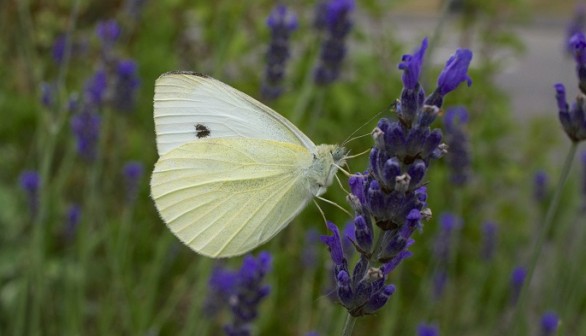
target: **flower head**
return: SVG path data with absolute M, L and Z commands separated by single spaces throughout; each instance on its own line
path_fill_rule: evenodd
M 515 304 L 519 298 L 520 292 L 524 283 L 527 273 L 526 269 L 523 267 L 519 266 L 514 268 L 512 273 L 511 276 L 511 283 L 512 293 L 511 300 L 513 304 Z
M 541 320 L 541 335 L 544 336 L 554 336 L 556 333 L 559 323 L 559 319 L 557 315 L 553 312 L 550 311 L 543 314 Z
M 566 93 L 564 85 L 560 83 L 554 85 L 556 93 L 556 99 L 558 107 L 558 116 L 564 130 L 570 139 L 575 142 L 579 142 L 586 139 L 586 117 L 585 113 L 586 105 L 586 97 L 582 94 L 577 97 L 575 103 L 574 102 L 570 108 L 566 100 Z
M 472 52 L 467 49 L 458 49 L 455 54 L 450 57 L 438 78 L 436 90 L 426 99 L 425 104 L 440 107 L 442 106 L 444 96 L 458 87 L 461 82 L 466 82 L 468 86 L 471 86 L 472 82 L 471 78 L 467 74 L 469 66 L 473 56 Z
M 135 161 L 130 161 L 125 164 L 123 168 L 123 172 L 125 185 L 126 197 L 126 201 L 129 203 L 133 203 L 137 196 L 139 185 L 140 180 L 143 174 L 144 170 L 143 164 L 139 162 Z
M 62 34 L 57 36 L 53 43 L 52 49 L 52 53 L 53 59 L 54 60 L 56 64 L 61 64 L 65 56 L 65 49 L 67 41 L 67 39 L 66 35 Z
M 132 110 L 135 104 L 137 90 L 140 85 L 140 81 L 138 76 L 137 65 L 133 60 L 119 60 L 116 70 L 116 76 L 113 91 L 112 103 L 114 108 L 118 110 L 127 112 Z
M 81 207 L 77 204 L 73 204 L 69 206 L 67 211 L 65 225 L 65 234 L 69 240 L 73 240 L 74 237 L 81 218 Z
M 106 70 L 100 69 L 94 73 L 94 75 L 87 80 L 85 86 L 85 101 L 89 104 L 98 107 L 102 105 L 105 99 L 107 88 L 107 79 Z
M 457 186 L 464 186 L 469 180 L 471 161 L 470 156 L 470 149 L 468 135 L 466 131 L 466 126 L 468 119 L 468 113 L 464 107 L 452 107 L 447 109 L 444 120 L 446 135 L 446 140 L 449 150 L 446 156 L 447 165 L 450 169 L 450 181 Z
M 85 110 L 72 116 L 70 122 L 72 131 L 76 140 L 77 153 L 84 159 L 90 162 L 96 159 L 97 153 L 97 147 L 100 133 L 101 117 L 90 108 L 86 108 Z
M 417 335 L 420 336 L 439 336 L 439 331 L 437 326 L 435 325 L 430 325 L 421 323 L 418 327 L 417 330 Z
M 399 63 L 398 68 L 403 71 L 402 79 L 405 90 L 412 90 L 417 89 L 422 68 L 425 54 L 428 46 L 428 38 L 423 38 L 421 45 L 413 54 L 407 54 L 403 55 L 401 63 Z
M 566 44 L 565 48 L 567 53 L 572 54 L 573 52 L 573 48 L 571 40 L 574 35 L 579 33 L 583 33 L 586 23 L 586 8 L 583 4 L 576 7 L 574 12 L 574 16 L 572 20 L 568 26 L 566 30 L 566 41 L 565 39 Z
M 326 37 L 322 44 L 319 63 L 314 73 L 314 80 L 317 85 L 326 85 L 335 81 L 339 76 L 343 60 L 346 54 L 346 38 L 352 27 L 350 16 L 355 7 L 354 0 L 329 0 L 325 5 L 317 8 L 322 12 L 317 16 L 316 23 L 325 27 Z
M 355 212 L 353 221 L 354 227 L 354 236 L 352 240 L 355 250 L 359 255 L 359 261 L 351 268 L 344 254 L 339 229 L 331 222 L 327 223 L 328 229 L 333 233 L 329 236 L 322 236 L 322 240 L 328 247 L 334 264 L 332 277 L 336 283 L 338 300 L 352 316 L 360 316 L 372 313 L 383 307 L 395 290 L 395 286 L 385 283 L 390 274 L 404 260 L 413 254 L 407 249 L 415 242 L 412 237 L 415 232 L 423 229 L 423 221 L 431 219 L 431 211 L 427 206 L 427 192 L 425 175 L 433 160 L 441 158 L 446 152 L 447 146 L 442 143 L 442 132 L 438 129 L 431 129 L 431 125 L 439 113 L 439 106 L 422 105 L 424 96 L 423 90 L 418 83 L 420 70 L 427 42 L 424 40 L 420 49 L 411 56 L 403 58 L 401 68 L 405 71 L 404 78 L 405 85 L 400 102 L 396 106 L 397 120 L 382 118 L 372 133 L 374 144 L 370 152 L 369 165 L 365 172 L 356 173 L 349 178 L 350 193 L 348 200 Z M 448 220 L 444 220 L 446 231 L 452 231 L 457 225 Z M 372 244 L 375 236 L 381 237 L 379 244 Z M 382 231 L 377 235 L 373 232 L 377 228 Z
M 111 19 L 113 20 L 101 21 L 97 24 L 96 30 L 96 34 L 103 44 L 103 45 L 107 47 L 111 47 L 119 38 L 121 34 L 121 29 L 116 20 Z
M 266 99 L 275 99 L 281 95 L 283 91 L 281 85 L 285 72 L 286 62 L 290 55 L 289 39 L 292 32 L 297 29 L 298 22 L 296 16 L 292 13 L 283 5 L 279 5 L 272 11 L 267 20 L 267 25 L 271 31 L 271 40 L 266 55 L 266 63 L 265 78 L 261 90 L 262 96 Z
M 36 215 L 38 208 L 39 196 L 39 192 L 41 185 L 41 178 L 38 172 L 33 170 L 25 170 L 20 175 L 20 185 L 23 190 L 26 194 L 30 212 L 33 217 Z
M 267 252 L 261 252 L 256 258 L 251 255 L 246 255 L 239 270 L 228 270 L 221 267 L 216 267 L 213 272 L 209 280 L 209 286 L 210 290 L 204 306 L 207 314 L 214 314 L 224 307 L 228 307 L 232 315 L 232 322 L 224 326 L 224 330 L 227 335 L 250 335 L 250 325 L 256 318 L 258 314 L 258 307 L 260 303 L 270 292 L 270 286 L 262 284 L 266 274 L 270 271 L 272 258 Z

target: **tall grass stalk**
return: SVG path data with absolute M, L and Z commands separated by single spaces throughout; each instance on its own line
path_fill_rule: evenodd
M 525 319 L 523 314 L 526 309 L 530 287 L 536 266 L 541 254 L 542 248 L 547 234 L 550 230 L 557 210 L 566 181 L 567 181 L 574 157 L 578 146 L 578 142 L 572 142 L 564 162 L 559 180 L 555 190 L 553 198 L 548 208 L 545 219 L 533 248 L 529 262 L 527 276 L 521 289 L 520 294 L 513 317 L 513 334 L 524 334 L 525 324 Z

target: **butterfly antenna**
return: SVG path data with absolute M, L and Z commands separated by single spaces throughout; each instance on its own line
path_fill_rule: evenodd
M 349 140 L 361 129 L 368 124 L 373 120 L 383 113 L 385 111 L 380 111 L 382 112 L 379 112 L 374 115 L 369 119 L 362 125 L 349 135 L 349 137 L 342 143 L 342 147 L 343 146 L 348 143 Z
M 367 153 L 371 151 L 372 149 L 370 148 L 358 154 L 350 156 L 346 156 L 345 159 L 350 159 L 358 157 Z
M 319 205 L 315 200 L 314 198 L 313 200 L 314 204 L 316 205 L 318 209 L 321 214 L 324 221 L 324 223 L 328 224 L 327 223 L 327 220 L 325 214 Z
M 350 217 L 352 218 L 355 216 L 351 214 L 348 211 L 338 204 L 334 202 L 324 198 L 320 196 L 315 197 L 338 208 L 344 212 Z M 322 213 L 323 215 L 323 212 Z M 325 216 L 324 217 L 325 219 Z
M 344 146 L 352 141 L 365 137 L 369 136 L 373 133 L 365 133 L 365 134 L 354 137 L 351 138 L 344 141 L 342 145 L 343 146 Z
M 351 174 L 340 166 L 336 164 L 333 164 L 334 166 L 338 168 L 338 170 L 342 171 L 348 178 L 349 176 L 350 178 Z
M 349 193 L 348 190 L 346 190 L 342 183 L 341 182 L 341 181 L 337 175 L 334 175 L 340 186 L 346 193 L 347 194 Z

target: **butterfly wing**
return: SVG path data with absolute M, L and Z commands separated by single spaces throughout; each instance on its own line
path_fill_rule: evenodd
M 158 152 L 160 157 L 172 149 L 195 139 L 222 138 L 232 137 L 264 139 L 294 143 L 312 150 L 316 145 L 295 126 L 282 116 L 263 104 L 241 92 L 219 81 L 207 76 L 188 72 L 172 72 L 161 75 L 155 83 L 154 116 Z
M 307 180 L 303 178 L 303 171 L 311 164 L 312 154 L 303 146 L 278 141 L 244 138 L 197 139 L 172 149 L 162 156 L 156 164 L 151 181 L 151 192 L 159 213 L 173 233 L 187 245 L 197 252 L 212 257 L 227 257 L 243 254 L 265 242 L 277 234 L 304 208 L 313 195 L 308 191 Z

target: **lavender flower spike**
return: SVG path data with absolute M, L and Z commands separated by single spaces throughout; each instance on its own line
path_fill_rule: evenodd
M 458 49 L 454 55 L 447 61 L 445 67 L 438 77 L 437 86 L 436 90 L 426 99 L 425 104 L 440 107 L 442 106 L 444 96 L 458 87 L 460 83 L 467 82 L 467 86 L 471 86 L 472 82 L 471 78 L 467 74 L 468 69 L 473 56 L 472 52 L 467 49 Z
M 290 55 L 289 39 L 292 32 L 297 29 L 298 22 L 296 16 L 288 11 L 284 5 L 278 5 L 271 13 L 267 20 L 267 24 L 271 31 L 271 40 L 266 55 L 266 63 L 265 78 L 260 91 L 264 99 L 276 99 L 282 94 L 283 90 L 281 86 L 285 73 L 286 62 Z
M 354 9 L 355 5 L 354 0 L 329 0 L 322 15 L 326 24 L 326 37 L 321 47 L 320 58 L 319 64 L 314 73 L 314 80 L 317 85 L 328 85 L 335 81 L 339 76 L 343 61 L 346 54 L 346 38 L 350 31 L 352 26 L 350 15 Z
M 37 213 L 39 200 L 39 190 L 41 186 L 41 178 L 37 171 L 29 170 L 23 171 L 20 175 L 20 185 L 26 194 L 29 207 L 30 214 L 34 217 Z
M 554 85 L 556 93 L 556 99 L 558 107 L 558 116 L 564 130 L 570 139 L 574 142 L 578 142 L 586 140 L 586 96 L 580 94 L 570 108 L 566 100 L 566 93 L 564 85 L 560 83 Z
M 400 62 L 397 68 L 403 71 L 402 79 L 403 83 L 405 89 L 412 90 L 416 89 L 418 84 L 423 64 L 425 52 L 428 46 L 428 39 L 424 38 L 419 49 L 418 49 L 412 54 L 407 54 L 403 55 L 401 64 Z
M 420 336 L 439 336 L 439 331 L 437 326 L 435 325 L 431 325 L 423 324 L 423 323 L 418 326 L 417 331 L 417 335 Z
M 542 315 L 541 322 L 541 334 L 539 335 L 546 336 L 554 336 L 556 333 L 559 323 L 559 319 L 557 315 L 553 312 L 547 312 Z
M 401 93 L 400 106 L 399 110 L 401 119 L 406 121 L 406 123 L 411 123 L 417 112 L 422 107 L 425 94 L 419 83 L 419 80 L 423 64 L 425 52 L 428 46 L 428 41 L 426 37 L 422 42 L 420 48 L 416 50 L 413 54 L 406 54 L 402 56 L 402 61 L 397 68 L 403 71 L 402 78 L 404 88 Z
M 514 269 L 511 276 L 511 287 L 512 291 L 511 302 L 515 305 L 519 297 L 521 289 L 525 280 L 527 273 L 526 269 L 522 267 L 519 266 Z
M 446 140 L 449 150 L 446 156 L 447 165 L 450 169 L 450 181 L 457 186 L 465 186 L 470 177 L 471 164 L 469 140 L 466 130 L 466 126 L 468 119 L 468 113 L 463 106 L 447 108 L 444 121 L 446 133 Z
M 141 84 L 138 75 L 137 63 L 132 60 L 119 60 L 116 71 L 116 77 L 113 90 L 112 104 L 115 109 L 122 112 L 128 112 L 132 110 L 135 104 L 137 90 Z
M 126 201 L 130 204 L 134 203 L 136 199 L 139 187 L 140 178 L 142 177 L 144 169 L 143 164 L 139 162 L 135 161 L 130 161 L 124 165 L 123 170 L 124 179 L 125 185 L 126 197 Z

